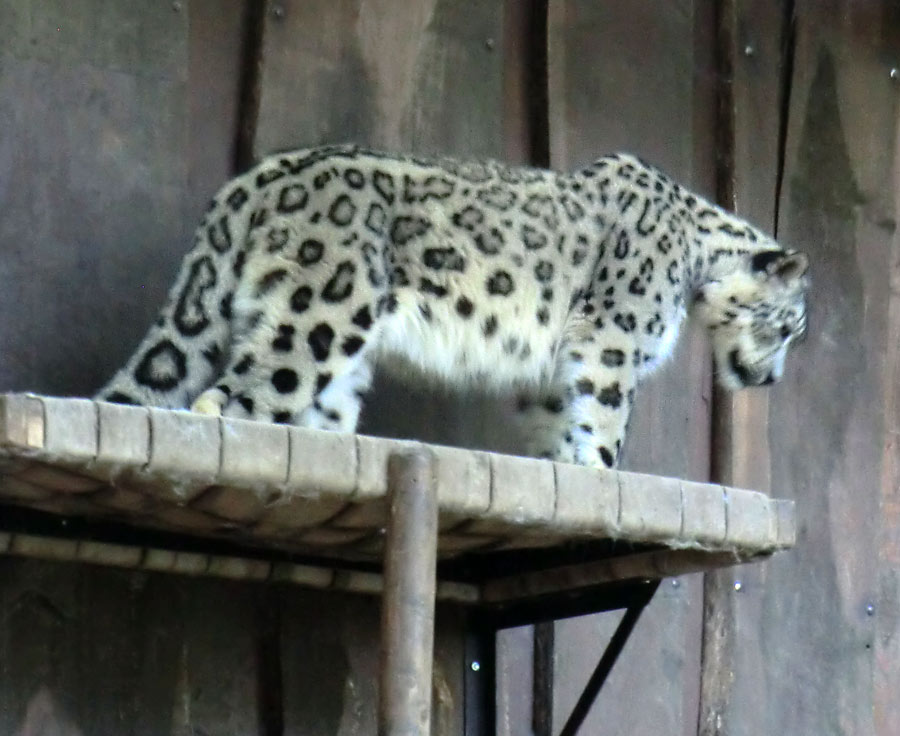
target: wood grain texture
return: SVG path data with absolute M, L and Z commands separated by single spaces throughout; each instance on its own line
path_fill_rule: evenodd
M 649 159 L 701 192 L 711 193 L 713 182 L 712 152 L 713 87 L 711 3 L 682 1 L 672 3 L 550 0 L 549 71 L 551 164 L 561 167 L 574 166 L 614 150 L 629 150 Z M 667 582 L 647 610 L 584 726 L 586 732 L 695 734 L 699 675 L 700 581 L 696 576 L 683 579 L 676 588 Z M 708 471 L 709 434 L 709 360 L 704 338 L 696 333 L 686 336 L 671 363 L 639 390 L 623 458 L 623 468 L 704 480 Z M 611 613 L 557 624 L 554 719 L 559 727 L 566 719 L 621 614 Z M 633 707 L 635 692 L 647 693 L 639 708 Z
M 59 714 L 83 734 L 124 733 L 180 736 L 190 733 L 214 733 L 233 736 L 259 732 L 255 699 L 257 682 L 254 633 L 247 623 L 254 621 L 254 599 L 260 587 L 207 581 L 176 580 L 170 576 L 125 572 L 69 564 L 0 559 L 0 617 L 0 732 L 13 734 L 23 725 L 28 703 L 43 691 L 57 704 Z M 222 600 L 228 600 L 229 615 L 221 615 Z
M 766 231 L 775 233 L 776 202 L 781 150 L 782 92 L 787 36 L 785 4 L 780 0 L 722 2 L 719 20 L 719 50 L 732 77 L 720 83 L 720 103 L 729 106 L 719 114 L 727 139 L 720 141 L 729 168 L 719 173 L 728 180 L 718 182 L 720 201 Z M 730 716 L 737 687 L 745 710 L 765 708 L 765 661 L 758 639 L 761 623 L 767 570 L 765 564 L 717 571 L 704 575 L 704 614 L 699 729 L 701 736 L 731 733 L 741 728 Z M 743 391 L 732 394 L 716 391 L 712 460 L 717 481 L 766 492 L 771 491 L 768 423 L 769 393 L 765 391 Z
M 533 728 L 534 680 L 535 669 L 534 656 L 534 626 L 523 626 L 502 630 L 497 635 L 497 681 L 496 728 L 498 736 L 516 736 Z M 535 730 L 535 736 L 543 736 L 539 730 Z
M 99 386 L 131 350 L 160 305 L 206 200 L 232 168 L 243 0 L 141 3 L 93 1 L 32 3 L 6 0 L 0 3 L 0 195 L 3 217 L 0 226 L 0 329 L 0 383 L 3 387 L 85 395 Z M 254 608 L 242 587 L 177 582 L 167 577 L 34 562 L 4 561 L 0 579 L 0 662 L 0 733 L 15 733 L 30 702 L 32 716 L 51 702 L 80 733 L 184 734 L 189 733 L 245 734 L 257 732 Z
M 340 594 L 329 594 L 292 588 L 281 591 L 281 649 L 284 699 L 284 736 L 374 736 L 377 716 L 378 646 L 379 610 L 369 597 Z M 449 606 L 439 606 L 436 615 L 435 648 L 432 700 L 432 735 L 437 736 L 457 736 L 462 733 L 462 669 L 460 655 L 462 648 L 462 617 L 459 610 Z
M 437 490 L 434 475 L 434 458 L 426 452 L 396 453 L 390 458 L 388 472 L 389 494 L 389 517 L 386 531 L 384 561 L 384 588 L 382 599 L 379 693 L 379 735 L 384 736 L 416 736 L 430 732 L 434 633 L 438 515 Z
M 527 159 L 526 90 L 521 81 L 526 48 L 509 40 L 506 23 L 515 24 L 518 1 L 434 0 L 400 3 L 389 0 L 293 0 L 266 3 L 259 108 L 254 149 L 256 157 L 280 148 L 349 140 L 389 150 L 448 153 L 459 156 L 490 156 L 518 162 Z M 518 446 L 506 420 L 509 403 L 474 392 L 463 394 L 415 381 L 378 376 L 362 416 L 363 431 L 384 436 L 405 437 L 461 446 L 511 450 Z M 436 646 L 435 708 L 444 707 L 445 717 L 433 727 L 440 732 L 461 721 L 462 644 L 451 637 L 447 646 Z M 368 733 L 374 720 L 374 695 L 368 686 L 349 690 L 336 688 L 324 697 L 342 712 L 337 725 L 348 733 Z M 309 701 L 286 684 L 303 664 L 297 659 L 285 660 L 285 733 L 335 733 L 333 723 L 304 725 L 302 710 Z M 376 628 L 367 628 L 355 620 L 346 625 L 363 651 L 373 651 Z M 345 657 L 367 656 L 347 649 Z M 292 636 L 310 636 L 292 627 Z M 332 604 L 324 602 L 319 609 L 331 611 Z
M 4 132 L 0 146 L 0 201 L 4 214 L 0 230 L 0 310 L 5 316 L 0 329 L 5 358 L 0 365 L 0 385 L 10 388 L 83 395 L 97 389 L 134 346 L 161 303 L 206 200 L 230 168 L 241 19 L 240 0 L 224 3 L 182 2 L 177 13 L 170 3 L 110 3 L 99 0 L 38 3 L 0 2 L 0 33 L 3 57 L 0 66 L 0 118 Z
M 800 734 L 839 733 L 895 734 L 900 728 L 898 689 L 898 538 L 896 428 L 897 260 L 897 117 L 896 88 L 888 74 L 900 50 L 900 26 L 894 4 L 802 1 L 795 4 L 796 45 L 787 122 L 787 142 L 778 223 L 780 241 L 811 253 L 813 283 L 810 337 L 796 352 L 785 382 L 769 391 L 769 401 L 733 415 L 732 479 L 796 498 L 801 525 L 797 551 L 743 576 L 741 593 L 732 597 L 733 679 L 720 717 L 721 733 L 740 735 L 777 731 Z M 745 190 L 744 208 L 771 187 L 768 169 L 749 154 L 736 160 Z M 771 126 L 763 137 L 749 129 L 738 133 L 738 149 L 760 146 L 771 153 Z M 741 94 L 747 103 L 773 85 L 770 79 L 743 77 Z
M 516 140 L 527 133 L 521 119 L 524 92 L 514 71 L 523 51 L 514 43 L 507 54 L 504 20 L 508 14 L 502 2 L 487 3 L 474 0 L 423 0 L 414 3 L 350 0 L 294 0 L 269 4 L 265 19 L 259 117 L 254 149 L 257 156 L 283 148 L 350 140 L 380 149 L 523 160 L 526 142 Z M 417 379 L 402 380 L 379 375 L 362 414 L 362 428 L 366 433 L 426 440 L 461 446 L 511 450 L 520 442 L 509 430 L 509 402 L 493 399 L 479 392 L 457 392 Z

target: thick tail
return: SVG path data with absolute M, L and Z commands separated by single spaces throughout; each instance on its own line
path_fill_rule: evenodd
M 236 214 L 227 202 L 228 192 L 223 190 L 217 196 L 197 231 L 194 246 L 184 259 L 176 281 L 158 318 L 129 360 L 94 397 L 106 401 L 172 408 L 187 408 L 195 398 L 213 382 L 227 356 L 231 340 L 231 302 L 236 280 L 236 266 L 245 256 L 243 238 L 247 226 L 244 208 Z

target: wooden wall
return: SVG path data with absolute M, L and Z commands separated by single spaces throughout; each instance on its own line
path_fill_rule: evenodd
M 551 164 L 565 169 L 596 157 L 598 151 L 623 150 L 638 151 L 699 191 L 712 195 L 714 184 L 712 160 L 715 105 L 712 48 L 709 43 L 714 36 L 712 4 L 704 0 L 597 2 L 590 0 L 551 0 L 549 10 L 549 95 Z M 678 581 L 677 587 L 667 580 L 648 609 L 631 646 L 612 675 L 584 727 L 586 733 L 632 734 L 643 733 L 693 734 L 696 728 L 701 614 L 700 577 L 691 575 Z M 639 393 L 622 464 L 624 468 L 704 480 L 708 477 L 709 441 L 709 361 L 703 335 L 693 333 L 681 342 L 674 360 Z M 556 627 L 554 733 L 562 726 L 622 614 L 612 613 L 558 623 Z
M 763 565 L 663 583 L 584 728 L 597 734 L 900 734 L 900 450 L 900 391 L 896 151 L 900 65 L 900 13 L 890 0 L 181 0 L 0 0 L 0 387 L 64 394 L 87 394 L 104 380 L 131 350 L 162 300 L 205 201 L 224 178 L 274 148 L 346 140 L 395 149 L 495 157 L 567 168 L 613 149 L 631 149 L 811 254 L 815 288 L 809 335 L 781 386 L 727 397 L 713 390 L 704 336 L 690 334 L 672 362 L 640 395 L 625 454 L 626 468 L 699 479 L 715 478 L 797 499 L 802 524 L 798 550 Z M 0 559 L 0 733 L 285 735 L 374 733 L 377 604 L 359 597 Z M 501 635 L 497 732 L 511 736 L 558 732 L 619 616 L 606 614 Z M 503 431 L 506 401 L 381 378 L 363 418 L 367 432 L 513 450 L 517 439 Z M 463 652 L 459 611 L 441 610 L 435 683 L 435 733 L 461 735 Z
M 900 644 L 900 506 L 900 467 L 897 463 L 898 383 L 898 272 L 897 208 L 898 72 L 892 72 L 900 60 L 900 13 L 895 2 L 796 0 L 786 17 L 783 3 L 739 1 L 729 4 L 727 27 L 734 46 L 734 128 L 733 195 L 737 209 L 776 229 L 783 242 L 810 252 L 814 290 L 808 338 L 785 382 L 758 396 L 738 396 L 722 411 L 726 424 L 717 453 L 724 478 L 797 499 L 800 527 L 797 550 L 766 565 L 710 576 L 706 593 L 707 622 L 704 643 L 710 665 L 705 668 L 700 733 L 737 735 L 779 732 L 805 734 L 900 734 Z M 788 49 L 780 65 L 774 42 L 784 37 Z M 759 117 L 761 108 L 781 112 L 766 120 Z

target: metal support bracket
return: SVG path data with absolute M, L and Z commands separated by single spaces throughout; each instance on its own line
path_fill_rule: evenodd
M 477 611 L 470 615 L 466 643 L 465 702 L 465 736 L 486 736 L 495 732 L 496 708 L 496 634 L 501 629 L 595 613 L 624 609 L 625 613 L 559 735 L 574 736 L 579 730 L 632 633 L 640 616 L 659 586 L 659 580 L 647 580 L 625 584 L 597 586 L 554 596 L 550 598 L 522 601 L 502 608 Z

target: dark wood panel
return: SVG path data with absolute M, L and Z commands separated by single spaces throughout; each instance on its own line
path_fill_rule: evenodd
M 6 348 L 0 370 L 0 382 L 6 388 L 82 394 L 97 386 L 126 353 L 119 341 L 133 342 L 158 306 L 186 240 L 183 194 L 186 175 L 184 135 L 188 49 L 188 17 L 163 4 L 119 6 L 90 0 L 69 5 L 4 2 L 4 13 L 15 7 L 14 23 L 0 25 L 13 38 L 0 65 L 0 118 L 4 132 L 0 146 L 3 218 L 0 229 L 4 257 L 0 263 L 0 311 L 3 315 L 0 340 Z M 153 51 L 145 66 L 134 55 L 140 47 Z M 109 33 L 115 22 L 122 24 L 119 32 Z M 123 325 L 122 313 L 133 317 Z
M 731 79 L 723 81 L 721 109 L 723 180 L 719 182 L 719 200 L 770 233 L 775 231 L 776 203 L 781 151 L 782 109 L 787 42 L 786 9 L 783 0 L 737 1 L 722 3 L 720 46 Z M 766 662 L 758 639 L 767 586 L 765 564 L 716 571 L 705 576 L 703 647 L 699 732 L 705 736 L 746 728 L 731 721 L 731 710 L 756 711 L 766 706 Z M 768 391 L 743 391 L 735 393 L 716 392 L 713 449 L 716 480 L 765 492 L 771 490 L 768 424 L 769 398 Z M 732 707 L 737 682 L 742 705 Z
M 283 666 L 284 720 L 284 736 L 342 736 L 375 734 L 377 723 L 377 686 L 379 667 L 379 606 L 376 598 L 291 589 L 282 591 L 280 599 L 282 633 L 280 643 Z M 433 679 L 432 733 L 436 736 L 454 736 L 462 733 L 462 669 L 460 655 L 463 646 L 459 613 L 451 607 L 439 607 L 437 614 Z
M 350 0 L 292 0 L 267 5 L 254 150 L 256 157 L 281 148 L 350 140 L 390 150 L 429 152 L 523 160 L 527 157 L 526 89 L 522 82 L 526 46 L 508 37 L 506 24 L 523 20 L 511 3 L 470 0 L 424 0 L 414 3 Z M 378 630 L 374 604 L 364 604 L 352 623 L 330 599 L 316 606 L 318 635 L 293 626 L 288 640 L 297 648 L 316 646 L 314 639 L 331 642 L 331 653 L 344 675 L 331 677 L 301 673 L 302 656 L 285 659 L 285 733 L 369 733 L 374 723 L 375 642 Z M 466 393 L 379 375 L 363 413 L 362 424 L 367 433 L 423 439 L 464 446 L 515 449 L 504 417 L 508 404 L 475 391 Z M 461 733 L 462 644 L 451 625 L 437 650 L 435 677 L 435 732 Z M 302 687 L 327 687 L 312 712 Z
M 159 307 L 207 199 L 231 167 L 242 16 L 242 2 L 112 3 L 96 0 L 62 3 L 24 3 L 8 0 L 0 4 L 0 118 L 4 133 L 0 142 L 0 200 L 4 215 L 0 228 L 0 314 L 0 341 L 4 346 L 0 383 L 5 389 L 31 389 L 47 393 L 86 394 L 97 388 L 129 353 Z
M 713 44 L 714 32 L 707 3 L 682 0 L 661 6 L 651 1 L 627 3 L 557 0 L 551 2 L 550 53 L 551 156 L 554 166 L 567 167 L 590 161 L 608 152 L 622 149 L 640 154 L 702 193 L 712 194 L 714 171 L 709 163 L 712 144 L 712 118 L 714 110 L 712 58 L 695 49 L 694 36 Z M 688 477 L 704 478 L 708 467 L 708 355 L 701 339 L 686 335 L 674 359 L 640 390 L 625 451 L 624 466 L 630 469 Z M 686 435 L 686 442 L 669 441 Z
M 523 733 L 531 733 L 533 697 L 533 626 L 523 626 L 499 632 L 497 639 L 497 736 L 517 736 Z M 535 736 L 543 736 L 539 732 Z
M 137 573 L 70 564 L 6 558 L 0 560 L 0 663 L 0 732 L 13 734 L 27 722 L 33 730 L 20 733 L 58 733 L 36 730 L 42 702 L 55 704 L 52 714 L 44 713 L 44 729 L 67 723 L 81 735 L 126 733 L 154 735 L 193 733 L 213 733 L 232 736 L 260 733 L 256 703 L 256 642 L 251 626 L 260 587 Z
M 515 143 L 515 135 L 524 135 L 519 109 L 510 102 L 525 93 L 515 91 L 514 59 L 522 53 L 512 44 L 508 54 L 504 28 L 504 4 L 461 0 L 425 0 L 409 4 L 352 0 L 291 1 L 270 4 L 265 20 L 259 115 L 254 150 L 257 157 L 277 149 L 349 140 L 388 150 L 446 153 L 461 156 L 525 157 L 525 147 Z M 505 404 L 476 391 L 465 394 L 413 379 L 403 381 L 379 375 L 362 415 L 362 429 L 371 434 L 414 438 L 462 446 L 514 450 L 518 440 L 510 435 Z M 508 124 L 514 135 L 504 136 L 504 123 Z
M 186 6 L 189 16 L 187 134 L 188 175 L 186 183 L 188 202 L 188 227 L 193 228 L 214 192 L 235 172 L 239 109 L 244 78 L 244 44 L 248 30 L 245 26 L 250 18 L 245 0 L 191 0 Z
M 502 156 L 504 139 L 501 125 L 503 94 L 503 3 L 485 3 L 474 0 L 426 0 L 405 4 L 351 0 L 292 0 L 271 4 L 266 19 L 260 114 L 256 143 L 256 156 L 279 148 L 351 140 L 392 150 L 409 150 L 480 156 Z
M 721 715 L 723 728 L 704 733 L 897 733 L 897 557 L 890 554 L 897 540 L 897 510 L 890 505 L 898 484 L 889 428 L 896 424 L 894 341 L 897 314 L 891 279 L 896 269 L 896 90 L 889 73 L 900 48 L 900 30 L 893 3 L 805 2 L 796 3 L 796 35 L 783 183 L 779 205 L 778 229 L 781 242 L 811 253 L 813 281 L 810 336 L 795 354 L 785 382 L 771 389 L 768 404 L 736 416 L 732 468 L 734 476 L 797 499 L 801 530 L 797 549 L 744 576 L 741 593 L 733 595 L 734 635 L 733 684 Z M 772 183 L 754 171 L 760 163 L 748 157 L 739 163 L 763 192 Z M 749 148 L 760 142 L 757 131 L 745 131 L 743 145 Z
M 713 190 L 714 39 L 711 2 L 600 2 L 585 0 L 551 0 L 549 41 L 550 123 L 551 159 L 554 166 L 574 166 L 614 150 L 629 150 L 653 161 L 684 182 L 709 195 Z M 674 584 L 666 582 L 645 614 L 584 727 L 587 732 L 618 733 L 696 733 L 699 676 L 700 580 L 693 575 Z M 622 462 L 625 468 L 699 479 L 707 477 L 709 444 L 709 358 L 703 335 L 687 334 L 669 365 L 640 388 Z M 620 614 L 605 614 L 557 624 L 554 719 L 558 727 L 564 722 L 612 632 Z
M 232 170 L 244 8 L 244 0 L 161 2 L 87 0 L 35 3 L 0 1 L 0 178 L 0 314 L 0 384 L 3 388 L 86 395 L 100 385 L 131 350 L 159 307 L 209 195 Z M 64 717 L 79 734 L 257 734 L 255 608 L 249 589 L 159 576 L 143 576 L 64 565 L 4 560 L 0 581 L 0 640 L 0 733 L 15 733 L 30 705 L 29 728 L 42 716 L 57 725 Z

